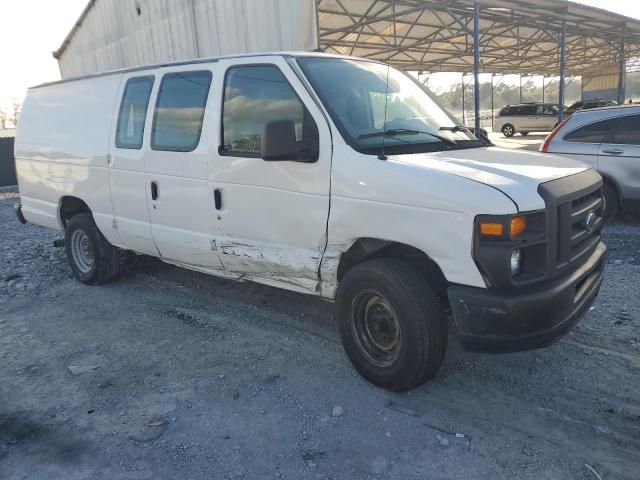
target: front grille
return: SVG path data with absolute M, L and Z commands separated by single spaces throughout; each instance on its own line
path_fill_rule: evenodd
M 602 209 L 603 205 L 601 187 L 597 185 L 593 190 L 576 198 L 568 200 L 557 206 L 558 235 L 557 260 L 558 267 L 563 267 L 578 260 L 593 249 L 599 241 L 602 221 Z M 591 213 L 595 214 L 596 218 L 591 225 L 587 226 L 587 219 Z
M 579 174 L 546 183 L 541 185 L 539 191 L 545 200 L 548 214 L 548 232 L 549 236 L 547 273 L 552 277 L 573 270 L 581 265 L 595 249 L 601 237 L 603 205 L 602 196 L 602 181 L 599 175 L 591 169 Z

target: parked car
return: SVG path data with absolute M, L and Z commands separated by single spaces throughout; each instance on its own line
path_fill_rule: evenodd
M 516 105 L 508 105 L 502 108 L 496 117 L 495 124 L 502 133 L 507 137 L 512 137 L 516 132 L 522 135 L 526 135 L 531 132 L 549 132 L 555 127 L 558 121 L 558 109 L 557 105 L 542 103 L 525 103 Z
M 606 221 L 611 221 L 622 207 L 636 210 L 640 205 L 640 105 L 629 105 L 580 111 L 567 118 L 550 134 L 540 148 L 540 152 L 560 154 L 586 163 L 598 170 L 604 179 L 603 196 L 605 202 L 604 217 Z
M 484 146 L 492 146 L 494 145 L 492 141 L 491 141 L 489 137 L 488 132 L 486 129 L 482 128 L 479 129 L 477 134 L 476 135 L 475 127 L 471 126 L 472 127 L 467 127 L 470 133 L 474 135 Z
M 570 330 L 595 298 L 602 282 L 606 248 L 600 238 L 601 176 L 593 169 L 568 159 L 483 146 L 466 128 L 458 124 L 412 76 L 381 63 L 345 57 L 304 53 L 235 56 L 130 69 L 31 88 L 24 104 L 15 144 L 21 201 L 16 207 L 20 220 L 65 231 L 64 246 L 74 276 L 90 286 L 117 279 L 129 251 L 153 256 L 172 264 L 226 278 L 256 282 L 313 295 L 337 303 L 338 328 L 347 354 L 357 371 L 374 384 L 395 391 L 411 389 L 437 375 L 449 341 L 446 315 L 451 310 L 463 347 L 475 351 L 508 352 L 546 346 Z
M 606 107 L 615 106 L 619 104 L 615 101 L 609 100 L 602 100 L 595 99 L 591 100 L 578 101 L 574 103 L 568 107 L 565 111 L 565 115 L 571 115 L 576 112 L 579 111 L 592 109 Z

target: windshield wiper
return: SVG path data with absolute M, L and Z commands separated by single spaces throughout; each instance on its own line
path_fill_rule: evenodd
M 423 134 L 428 135 L 435 138 L 444 143 L 451 146 L 456 146 L 457 142 L 446 137 L 429 132 L 417 130 L 407 129 L 391 129 L 379 132 L 375 132 L 359 135 L 358 140 L 362 139 L 383 136 L 390 136 L 392 137 L 402 135 L 412 135 Z
M 441 131 L 449 131 L 454 133 L 461 132 L 471 133 L 470 129 L 466 127 L 457 125 L 451 127 L 449 126 L 443 126 L 438 129 Z

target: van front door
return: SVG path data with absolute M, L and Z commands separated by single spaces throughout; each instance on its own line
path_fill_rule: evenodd
M 217 247 L 226 270 L 263 283 L 282 286 L 308 293 L 317 292 L 319 266 L 326 244 L 326 231 L 329 212 L 329 200 L 331 153 L 331 136 L 326 119 L 289 64 L 281 57 L 219 60 L 218 65 L 224 73 L 224 84 L 215 86 L 215 97 L 222 99 L 222 111 L 217 117 L 218 148 L 214 153 L 209 176 L 216 195 L 216 214 L 215 227 Z M 265 127 L 272 122 L 294 123 L 296 143 L 305 144 L 316 142 L 317 160 L 307 163 L 296 161 L 266 161 L 261 158 L 261 143 Z
M 120 102 L 116 106 L 117 112 L 114 117 L 109 153 L 109 177 L 114 216 L 114 224 L 121 242 L 120 246 L 134 251 L 151 255 L 158 255 L 152 236 L 148 209 L 146 199 L 146 184 L 144 160 L 144 149 L 149 147 L 143 143 L 149 102 L 155 80 L 153 75 L 138 74 L 124 76 L 121 83 Z
M 190 266 L 211 269 L 221 269 L 221 263 L 213 242 L 213 193 L 208 184 L 208 129 L 204 118 L 213 76 L 212 69 L 203 65 L 196 68 L 192 66 L 187 70 L 183 67 L 169 67 L 160 71 L 153 111 L 148 119 L 152 126 L 149 133 L 149 148 L 145 149 L 144 159 L 146 174 L 147 203 L 150 214 L 152 236 L 161 258 Z

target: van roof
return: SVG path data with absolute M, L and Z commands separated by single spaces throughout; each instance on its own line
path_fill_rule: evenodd
M 30 87 L 29 90 L 36 89 L 43 87 L 105 76 L 119 74 L 176 66 L 205 64 L 210 63 L 214 63 L 220 60 L 239 58 L 262 57 L 276 56 L 285 57 L 310 57 L 351 59 L 364 61 L 368 61 L 374 63 L 382 63 L 377 61 L 357 57 L 319 52 L 295 51 L 283 51 L 277 52 L 251 53 L 193 59 L 167 62 L 134 67 L 130 67 L 102 72 L 93 74 L 69 78 L 40 84 Z
M 557 106 L 557 103 L 549 102 L 521 102 L 523 103 L 512 104 L 508 104 L 504 106 L 507 107 L 522 106 L 541 105 L 548 105 Z

